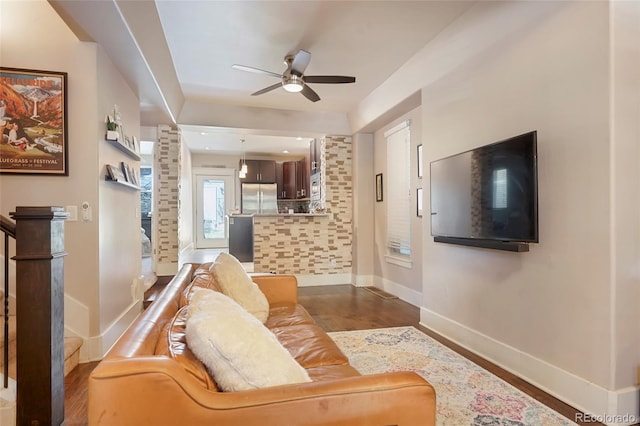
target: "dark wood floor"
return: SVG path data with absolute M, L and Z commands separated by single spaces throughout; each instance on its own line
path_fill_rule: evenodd
M 339 331 L 404 326 L 414 326 L 484 368 L 497 375 L 512 385 L 555 410 L 574 422 L 579 411 L 564 403 L 521 379 L 440 336 L 430 330 L 419 325 L 419 309 L 398 299 L 384 299 L 362 288 L 356 288 L 349 285 L 343 286 L 306 287 L 300 288 L 299 297 L 300 302 L 309 312 L 320 326 L 327 331 Z M 87 425 L 87 378 L 97 363 L 92 363 L 82 364 L 69 374 L 65 380 L 65 425 Z M 600 423 L 577 423 L 586 426 L 603 425 Z

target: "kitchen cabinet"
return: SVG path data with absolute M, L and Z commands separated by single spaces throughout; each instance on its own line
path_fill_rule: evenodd
M 283 182 L 282 197 L 280 198 L 287 199 L 293 199 L 297 198 L 296 192 L 297 188 L 297 161 L 287 161 L 282 163 L 283 177 Z
M 309 162 L 306 157 L 296 162 L 296 198 L 309 198 L 310 177 Z
M 306 157 L 297 161 L 287 161 L 277 164 L 276 169 L 278 189 L 278 199 L 295 199 L 308 198 L 310 189 L 309 161 Z
M 277 194 L 277 198 L 282 200 L 283 196 L 284 187 L 283 172 L 283 163 L 281 162 L 276 162 L 276 174 Z
M 309 156 L 309 162 L 310 174 L 312 175 L 321 171 L 321 141 L 318 139 L 312 139 L 310 143 Z
M 271 160 L 245 160 L 247 167 L 246 177 L 240 179 L 241 182 L 250 183 L 276 183 L 276 170 L 275 161 Z M 243 164 L 242 159 L 239 164 L 239 168 Z

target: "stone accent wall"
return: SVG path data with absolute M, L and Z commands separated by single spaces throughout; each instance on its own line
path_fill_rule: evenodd
M 159 275 L 163 274 L 161 270 L 163 266 L 174 265 L 177 269 L 179 252 L 178 247 L 178 225 L 179 205 L 178 201 L 180 168 L 180 141 L 179 132 L 167 126 L 158 126 L 158 141 L 155 145 L 154 166 L 153 170 L 154 176 L 155 213 L 157 228 L 157 240 L 155 247 L 157 255 L 158 271 Z
M 324 171 L 325 201 L 327 212 L 331 214 L 333 219 L 329 224 L 329 235 L 328 248 L 331 252 L 335 252 L 337 265 L 332 271 L 351 272 L 352 260 L 352 239 L 353 205 L 352 166 L 352 149 L 351 138 L 341 137 L 329 137 L 325 139 L 323 163 L 325 167 Z
M 352 152 L 351 139 L 344 137 L 329 137 L 324 140 L 324 147 L 322 156 L 323 190 L 327 216 L 323 217 L 286 216 L 258 216 L 254 218 L 254 271 L 259 272 L 272 272 L 298 274 L 336 274 L 351 273 L 352 259 Z
M 283 215 L 284 216 L 254 216 L 254 272 L 269 272 L 303 274 L 321 274 L 336 270 L 331 267 L 330 253 L 327 249 L 329 242 L 329 217 L 312 216 L 308 217 Z

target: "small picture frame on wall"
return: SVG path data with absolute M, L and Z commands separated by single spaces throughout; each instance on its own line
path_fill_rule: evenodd
M 384 174 L 380 173 L 376 175 L 376 201 L 378 202 L 382 202 L 383 200 L 383 175 Z
M 423 202 L 422 200 L 423 196 L 422 192 L 422 188 L 418 188 L 416 192 L 416 196 L 417 214 L 418 218 L 423 216 Z
M 417 146 L 417 172 L 418 178 L 422 178 L 423 176 L 423 165 L 422 167 L 423 159 L 423 153 L 422 155 L 423 149 L 423 145 L 421 144 Z

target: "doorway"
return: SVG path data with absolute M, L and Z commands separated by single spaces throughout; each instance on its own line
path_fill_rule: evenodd
M 196 192 L 196 209 L 195 244 L 197 249 L 228 247 L 228 214 L 235 204 L 234 189 L 234 170 L 221 169 L 209 174 L 195 174 Z

